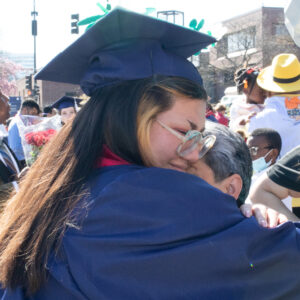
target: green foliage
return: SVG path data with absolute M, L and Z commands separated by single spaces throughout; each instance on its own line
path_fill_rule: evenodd
M 103 7 L 99 1 L 97 4 L 97 5 L 106 15 L 109 11 L 109 10 Z
M 204 23 L 204 19 L 202 19 L 199 23 L 197 27 L 196 28 L 197 32 L 198 31 L 203 27 Z
M 98 2 L 95 4 L 105 13 L 100 15 L 95 15 L 84 19 L 78 22 L 77 25 L 79 26 L 88 25 L 85 30 L 86 31 L 93 26 L 96 22 L 107 14 L 108 14 L 111 9 L 111 5 L 107 2 L 106 8 Z
M 96 15 L 94 16 L 93 16 L 86 18 L 82 20 L 77 23 L 78 26 L 87 25 L 91 23 L 93 23 L 97 21 L 99 19 L 105 15 Z
M 189 24 L 189 27 L 195 30 L 195 29 L 197 25 L 197 20 L 196 19 L 192 19 Z
M 200 19 L 202 20 L 198 23 L 196 19 L 192 19 L 189 24 L 189 27 L 194 30 L 199 31 L 201 31 L 199 30 L 203 27 L 204 23 L 204 19 Z

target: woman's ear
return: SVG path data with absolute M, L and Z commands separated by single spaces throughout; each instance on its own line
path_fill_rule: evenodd
M 241 176 L 238 174 L 234 174 L 224 179 L 224 180 L 222 184 L 224 188 L 224 192 L 232 196 L 237 200 L 239 196 L 242 189 L 243 183 Z

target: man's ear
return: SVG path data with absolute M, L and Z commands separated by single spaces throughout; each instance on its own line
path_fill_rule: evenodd
M 275 163 L 277 158 L 279 154 L 278 149 L 274 148 L 273 148 L 271 153 L 270 154 L 272 162 L 273 165 Z
M 226 193 L 232 196 L 237 200 L 239 196 L 242 189 L 243 183 L 241 176 L 238 174 L 233 174 L 225 179 L 222 184 L 225 192 Z

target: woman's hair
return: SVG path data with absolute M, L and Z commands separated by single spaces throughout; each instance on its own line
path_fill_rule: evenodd
M 240 94 L 242 94 L 244 87 L 250 87 L 249 93 L 250 91 L 250 94 L 256 82 L 257 77 L 259 74 L 260 70 L 256 68 L 241 68 L 235 72 L 234 80 L 238 90 L 239 95 Z
M 0 219 L 0 282 L 4 288 L 8 287 L 13 289 L 19 286 L 25 287 L 29 294 L 35 293 L 46 279 L 46 266 L 50 252 L 58 250 L 60 242 L 68 226 L 80 226 L 80 218 L 74 216 L 74 207 L 82 207 L 81 214 L 89 207 L 85 200 L 89 194 L 85 187 L 86 179 L 92 172 L 105 144 L 116 154 L 130 163 L 141 165 L 150 165 L 144 152 L 147 147 L 150 127 L 157 114 L 171 108 L 174 102 L 173 97 L 177 94 L 194 99 L 206 99 L 205 91 L 201 86 L 186 79 L 174 77 L 156 76 L 150 78 L 122 82 L 116 85 L 104 87 L 95 92 L 87 103 L 78 113 L 73 122 L 65 125 L 57 135 L 44 148 L 41 154 L 29 171 L 20 185 L 20 191 L 6 203 L 5 210 Z

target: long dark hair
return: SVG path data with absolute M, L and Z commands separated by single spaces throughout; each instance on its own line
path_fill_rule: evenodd
M 50 252 L 58 249 L 64 233 L 68 226 L 79 226 L 78 220 L 72 215 L 75 207 L 88 205 L 84 200 L 88 193 L 85 187 L 85 183 L 87 178 L 95 168 L 95 163 L 105 144 L 116 154 L 131 163 L 141 165 L 145 165 L 137 136 L 138 119 L 143 119 L 142 114 L 150 108 L 141 109 L 141 103 L 145 103 L 144 98 L 151 102 L 153 107 L 157 105 L 156 113 L 166 110 L 172 106 L 172 92 L 179 93 L 195 99 L 206 99 L 206 94 L 202 87 L 185 79 L 159 76 L 152 78 L 128 81 L 114 86 L 107 86 L 95 92 L 87 103 L 76 116 L 73 123 L 66 124 L 53 140 L 44 148 L 41 154 L 21 183 L 19 192 L 8 201 L 0 220 L 0 281 L 3 287 L 15 288 L 19 286 L 24 286 L 29 294 L 35 293 L 46 279 L 46 266 Z

